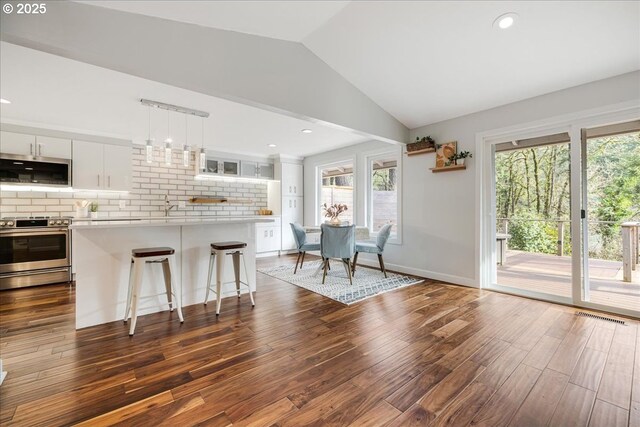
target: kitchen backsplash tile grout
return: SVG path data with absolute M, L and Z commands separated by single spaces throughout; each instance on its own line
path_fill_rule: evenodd
M 86 200 L 97 203 L 100 217 L 155 217 L 164 215 L 164 196 L 168 193 L 171 204 L 177 205 L 181 200 L 187 204 L 185 208 L 173 207 L 171 214 L 179 213 L 187 216 L 218 215 L 224 216 L 241 215 L 255 215 L 259 209 L 267 208 L 267 184 L 237 181 L 196 181 L 194 167 L 195 153 L 192 153 L 189 167 L 182 166 L 182 152 L 174 149 L 171 166 L 164 165 L 164 154 L 157 152 L 151 165 L 146 163 L 143 148 L 134 147 L 132 159 L 132 190 L 128 193 L 120 193 L 85 191 L 69 193 L 51 192 L 22 192 L 0 191 L 0 216 L 74 216 L 74 203 L 79 200 Z M 195 196 L 212 196 L 248 199 L 252 200 L 252 204 L 229 204 L 197 205 L 189 203 L 189 199 Z M 127 202 L 124 208 L 118 207 L 121 200 Z

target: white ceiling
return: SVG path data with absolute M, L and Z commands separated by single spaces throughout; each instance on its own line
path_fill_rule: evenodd
M 139 103 L 141 97 L 206 111 L 212 114 L 205 122 L 205 146 L 211 149 L 234 153 L 264 156 L 279 154 L 301 157 L 369 140 L 364 137 L 314 123 L 136 77 L 34 50 L 2 42 L 0 46 L 0 85 L 2 97 L 11 101 L 10 105 L 1 105 L 2 122 L 130 139 L 137 143 L 145 143 L 148 131 L 148 109 Z M 159 142 L 167 137 L 167 111 L 152 109 L 152 138 Z M 173 112 L 170 116 L 172 137 L 176 148 L 185 142 L 185 128 L 184 115 Z M 189 116 L 187 124 L 187 144 L 201 146 L 202 124 L 199 118 Z M 313 130 L 311 134 L 301 133 L 306 128 Z M 272 149 L 266 145 L 273 143 L 278 146 Z
M 188 1 L 155 1 L 137 0 L 101 1 L 89 0 L 79 2 L 112 9 L 215 28 L 279 39 L 300 42 L 306 36 L 318 28 L 347 5 L 349 1 Z
M 544 1 L 526 2 L 517 1 L 415 2 L 352 2 L 325 25 L 304 39 L 303 43 L 328 64 L 406 126 L 412 128 L 463 115 L 639 69 L 640 65 L 640 2 L 591 1 L 585 2 Z M 520 15 L 516 25 L 507 30 L 494 29 L 491 24 L 500 14 L 514 11 Z
M 574 86 L 640 69 L 640 2 L 634 1 L 366 1 L 344 2 L 292 1 L 277 2 L 92 1 L 87 3 L 202 25 L 301 42 L 319 57 L 383 108 L 408 127 L 413 128 Z M 495 17 L 507 12 L 517 12 L 520 18 L 514 27 L 501 31 L 491 27 Z

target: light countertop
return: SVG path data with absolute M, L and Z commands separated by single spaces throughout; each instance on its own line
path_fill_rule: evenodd
M 113 218 L 89 219 L 73 219 L 72 224 L 68 227 L 73 230 L 94 229 L 144 227 L 165 227 L 186 226 L 209 225 L 246 224 L 257 223 L 269 223 L 274 222 L 277 217 L 271 216 L 252 216 L 236 217 L 208 216 L 196 217 L 192 216 L 186 217 L 176 217 L 136 218 Z

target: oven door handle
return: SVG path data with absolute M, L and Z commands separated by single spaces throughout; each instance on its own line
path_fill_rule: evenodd
M 68 229 L 61 228 L 59 229 L 49 229 L 38 231 L 19 231 L 15 229 L 11 230 L 4 230 L 0 231 L 0 236 L 38 236 L 45 235 L 64 234 L 68 235 L 69 231 Z

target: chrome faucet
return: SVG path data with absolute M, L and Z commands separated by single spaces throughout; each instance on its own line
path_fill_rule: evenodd
M 166 217 L 170 216 L 169 215 L 169 211 L 174 208 L 176 208 L 176 205 L 174 205 L 170 204 L 169 197 L 169 196 L 167 193 L 165 196 L 164 215 Z

